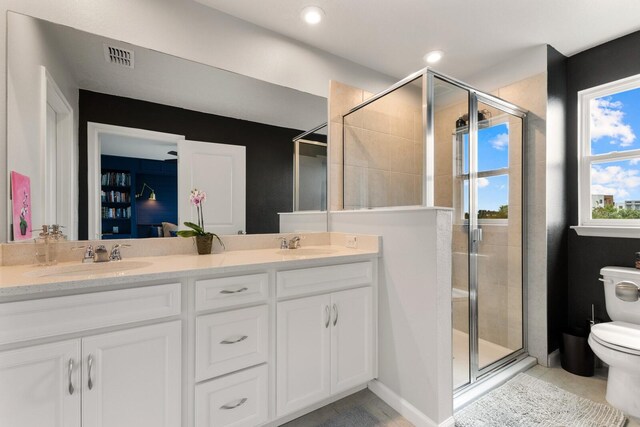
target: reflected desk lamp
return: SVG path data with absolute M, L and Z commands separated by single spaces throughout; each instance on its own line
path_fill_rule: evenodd
M 145 188 L 150 190 L 150 194 L 148 200 L 156 201 L 156 197 L 155 190 L 153 189 L 145 183 L 143 183 L 143 186 L 141 191 L 139 192 L 141 193 L 136 194 L 136 198 L 140 198 L 143 196 L 145 189 Z

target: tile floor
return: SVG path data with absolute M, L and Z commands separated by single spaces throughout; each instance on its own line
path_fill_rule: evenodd
M 335 422 L 335 418 L 341 414 L 353 408 L 359 407 L 378 421 L 374 424 L 367 426 L 357 426 L 360 427 L 413 427 L 411 423 L 401 416 L 393 409 L 369 390 L 366 389 L 317 410 L 283 425 L 285 427 L 306 427 L 326 425 L 332 427 L 355 427 L 348 424 L 344 424 Z
M 379 421 L 369 426 L 357 426 L 361 427 L 409 427 L 413 425 L 367 389 L 352 395 L 347 397 L 290 422 L 284 425 L 288 427 L 307 427 L 325 425 L 333 427 L 354 427 L 346 424 L 331 423 L 339 415 L 357 406 Z M 580 377 L 567 372 L 560 368 L 547 368 L 537 365 L 527 371 L 528 374 L 553 384 L 567 391 L 596 402 L 606 403 L 605 395 L 606 391 L 606 371 L 598 370 L 594 377 Z M 629 420 L 626 427 L 640 427 L 640 420 Z

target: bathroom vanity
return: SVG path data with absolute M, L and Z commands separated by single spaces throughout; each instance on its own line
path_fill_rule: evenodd
M 50 267 L 19 265 L 0 267 L 0 411 L 4 424 L 18 427 L 43 426 L 150 426 L 243 426 L 278 425 L 362 388 L 377 375 L 376 330 L 378 239 L 371 237 L 367 246 L 352 250 L 335 242 L 345 241 L 345 236 L 332 232 L 330 244 L 287 250 L 268 248 L 232 251 L 204 256 L 181 254 L 132 258 L 98 266 L 69 262 Z

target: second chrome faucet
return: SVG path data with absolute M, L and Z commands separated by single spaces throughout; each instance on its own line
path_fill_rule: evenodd
M 132 245 L 124 244 L 114 244 L 109 252 L 104 245 L 99 245 L 94 248 L 90 243 L 89 245 L 78 247 L 73 249 L 85 249 L 82 261 L 84 263 L 91 263 L 96 262 L 96 263 L 122 260 L 121 248 L 128 247 Z
M 287 237 L 278 237 L 277 239 L 281 241 L 280 245 L 280 249 L 296 249 L 300 248 L 300 243 L 302 239 L 300 236 L 297 235 L 292 237 L 288 242 L 286 238 Z

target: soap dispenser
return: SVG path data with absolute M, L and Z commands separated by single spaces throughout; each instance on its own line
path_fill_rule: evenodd
M 58 242 L 66 239 L 66 236 L 62 233 L 60 225 L 53 225 L 50 227 L 47 225 L 43 225 L 41 231 L 35 240 L 36 248 L 36 261 L 38 265 L 50 266 L 56 264 L 58 251 Z

